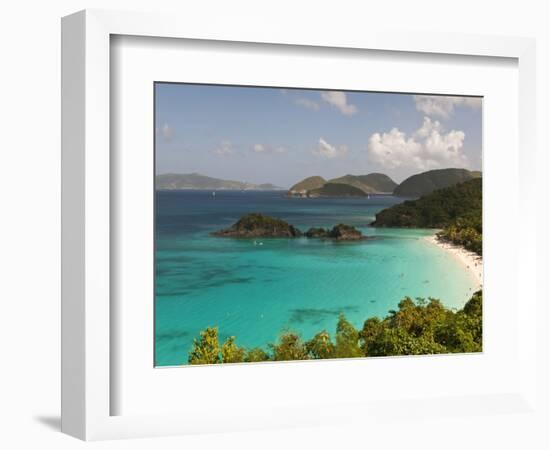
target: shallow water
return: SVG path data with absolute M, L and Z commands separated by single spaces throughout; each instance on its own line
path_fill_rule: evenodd
M 156 248 L 155 349 L 156 365 L 185 365 L 194 338 L 207 326 L 218 326 L 222 341 L 228 336 L 236 336 L 238 345 L 265 347 L 276 340 L 282 330 L 295 330 L 306 340 L 323 328 L 334 334 L 338 314 L 342 312 L 358 328 L 367 317 L 384 316 L 405 296 L 439 298 L 448 307 L 461 308 L 475 289 L 475 279 L 457 260 L 443 250 L 425 241 L 423 237 L 434 233 L 430 230 L 376 229 L 368 226 L 376 212 L 403 200 L 389 196 L 374 196 L 370 198 L 330 199 L 288 199 L 279 192 L 254 192 L 218 191 L 214 199 L 210 191 L 162 191 L 157 193 Z M 250 240 L 212 237 L 210 232 L 227 227 L 249 212 L 259 212 L 284 219 L 304 231 L 311 226 L 332 226 L 340 222 L 358 227 L 366 235 L 376 238 L 359 242 L 337 242 L 312 239 L 264 239 Z

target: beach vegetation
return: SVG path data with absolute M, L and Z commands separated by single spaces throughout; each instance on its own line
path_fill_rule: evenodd
M 218 327 L 209 327 L 202 331 L 201 330 L 199 339 L 194 339 L 193 347 L 189 354 L 188 360 L 189 364 L 215 364 L 220 362 L 220 349 L 218 337 Z
M 345 317 L 344 314 L 340 314 L 337 324 L 336 331 L 336 342 L 334 356 L 337 358 L 348 358 L 365 356 L 361 350 L 359 343 L 359 333 Z
M 465 218 L 460 218 L 454 223 L 447 226 L 441 231 L 436 234 L 438 238 L 443 241 L 450 242 L 456 245 L 459 245 L 479 255 L 482 255 L 482 228 L 481 217 L 463 217 Z
M 223 363 L 233 363 L 244 362 L 246 350 L 242 347 L 237 346 L 235 342 L 235 337 L 231 336 L 224 342 L 221 348 L 221 357 Z
M 482 178 L 474 178 L 466 182 L 442 189 L 437 190 L 416 200 L 408 200 L 402 203 L 383 210 L 376 215 L 376 219 L 371 225 L 379 227 L 428 228 L 437 228 L 442 230 L 436 234 L 440 240 L 459 245 L 482 256 Z
M 335 346 L 331 339 L 330 335 L 327 331 L 323 330 L 315 335 L 312 339 L 306 342 L 306 348 L 311 359 L 327 359 L 335 357 Z
M 287 332 L 281 335 L 278 342 L 270 346 L 272 350 L 272 358 L 276 361 L 299 360 L 305 360 L 310 358 L 305 344 L 297 333 Z
M 251 349 L 246 352 L 245 362 L 259 362 L 266 361 L 270 360 L 270 355 L 262 349 L 258 347 L 256 347 Z

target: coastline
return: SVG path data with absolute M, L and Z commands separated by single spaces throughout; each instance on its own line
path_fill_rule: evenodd
M 434 235 L 423 238 L 428 242 L 439 247 L 448 252 L 466 267 L 475 278 L 477 282 L 476 290 L 481 289 L 483 284 L 483 262 L 482 257 L 457 245 L 451 243 L 440 241 L 434 233 Z

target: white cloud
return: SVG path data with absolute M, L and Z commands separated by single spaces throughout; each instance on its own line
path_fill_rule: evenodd
M 287 152 L 286 148 L 281 146 L 275 147 L 273 147 L 269 145 L 258 143 L 257 143 L 252 146 L 252 150 L 254 153 L 261 154 L 266 154 L 270 153 L 275 154 L 282 154 Z
M 429 117 L 424 117 L 423 123 L 422 127 L 415 132 L 415 136 L 419 138 L 427 138 L 433 131 L 440 132 L 442 129 L 441 123 L 439 121 L 435 120 L 432 121 Z
M 220 156 L 228 156 L 233 154 L 234 152 L 231 142 L 227 140 L 223 140 L 217 148 L 213 150 L 214 153 Z
M 454 112 L 455 107 L 459 106 L 463 106 L 478 110 L 481 106 L 482 100 L 478 97 L 463 97 L 441 96 L 419 95 L 415 95 L 413 96 L 417 110 L 431 116 L 437 116 L 447 118 L 451 116 Z
M 319 111 L 320 107 L 318 103 L 312 100 L 305 98 L 299 98 L 294 101 L 298 105 L 314 111 Z
M 328 103 L 333 106 L 340 110 L 342 114 L 350 116 L 356 113 L 358 110 L 356 106 L 347 102 L 347 97 L 345 93 L 341 91 L 326 91 L 321 93 L 321 98 Z
M 348 148 L 344 145 L 339 146 L 337 147 L 332 145 L 327 142 L 322 138 L 320 138 L 318 144 L 316 148 L 312 150 L 312 153 L 318 156 L 323 157 L 329 159 L 345 156 L 348 152 Z
M 410 136 L 396 128 L 391 129 L 388 133 L 374 133 L 369 139 L 368 147 L 369 159 L 387 169 L 394 169 L 400 167 L 427 170 L 445 167 L 468 167 L 469 162 L 462 150 L 465 137 L 464 132 L 455 130 L 445 133 L 439 121 L 432 121 L 429 117 L 425 117 L 422 126 Z

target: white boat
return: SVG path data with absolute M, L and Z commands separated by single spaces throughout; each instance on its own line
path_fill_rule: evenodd
M 216 196 L 216 192 L 214 190 L 212 193 L 212 197 L 215 197 Z

